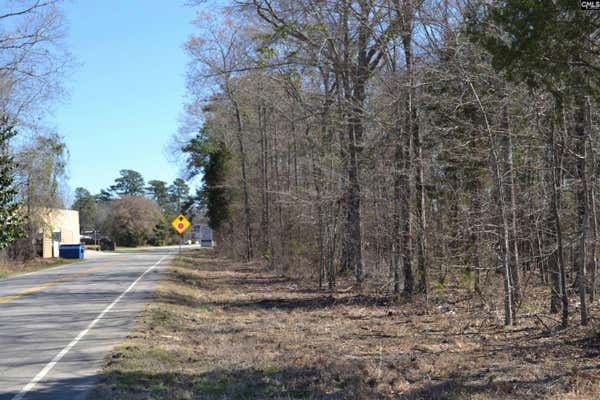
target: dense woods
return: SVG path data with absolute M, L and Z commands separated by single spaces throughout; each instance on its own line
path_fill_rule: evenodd
M 581 324 L 588 324 L 587 304 L 597 297 L 598 175 L 599 13 L 580 11 L 578 2 L 562 1 L 346 0 L 317 1 L 255 0 L 234 2 L 217 19 L 197 18 L 197 34 L 185 44 L 190 58 L 187 88 L 191 97 L 182 131 L 191 136 L 182 148 L 191 175 L 205 174 L 201 196 L 222 253 L 246 260 L 263 259 L 278 273 L 311 275 L 319 287 L 335 290 L 338 277 L 353 274 L 356 290 L 371 286 L 388 293 L 427 300 L 429 293 L 452 276 L 464 279 L 470 289 L 480 294 L 500 284 L 504 323 L 514 324 L 528 300 L 530 286 L 546 286 L 548 310 L 561 315 L 563 327 L 568 324 L 569 311 L 579 310 Z

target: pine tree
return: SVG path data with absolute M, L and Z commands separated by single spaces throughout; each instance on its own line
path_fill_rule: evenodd
M 232 194 L 226 186 L 226 181 L 229 171 L 229 163 L 232 156 L 230 150 L 224 142 L 220 141 L 214 143 L 208 138 L 211 133 L 209 126 L 204 126 L 197 135 L 182 147 L 182 151 L 187 157 L 188 177 L 192 177 L 202 174 L 203 187 L 199 191 L 197 196 L 201 204 L 206 210 L 206 216 L 208 220 L 208 225 L 214 230 L 219 230 L 224 224 L 230 220 L 231 214 L 230 206 Z
M 229 151 L 224 143 L 220 143 L 217 148 L 210 152 L 208 162 L 204 169 L 203 183 L 203 187 L 201 195 L 207 210 L 206 216 L 208 217 L 210 227 L 215 230 L 220 229 L 225 222 L 229 221 L 230 217 L 230 194 L 225 184 L 228 171 L 228 162 L 231 156 Z
M 13 157 L 9 155 L 8 148 L 9 140 L 17 134 L 14 128 L 7 117 L 3 117 L 0 121 L 0 223 L 0 249 L 6 248 L 17 239 L 23 236 L 23 218 L 20 212 L 21 207 L 17 200 L 17 192 L 14 186 L 14 178 L 13 173 L 15 166 Z

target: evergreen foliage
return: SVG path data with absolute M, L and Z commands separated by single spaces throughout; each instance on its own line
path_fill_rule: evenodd
M 6 116 L 0 120 L 0 221 L 0 249 L 4 249 L 23 236 L 24 232 L 23 227 L 23 217 L 20 211 L 21 205 L 17 200 L 17 191 L 14 185 L 14 178 L 13 173 L 15 168 L 15 164 L 13 158 L 8 151 L 8 146 L 10 139 L 16 135 L 15 129 Z
M 79 187 L 75 191 L 75 200 L 73 204 L 72 209 L 79 211 L 80 225 L 83 228 L 95 228 L 95 222 L 97 210 L 96 199 L 87 189 Z
M 228 163 L 232 155 L 224 143 L 220 143 L 216 148 L 209 152 L 208 157 L 208 162 L 204 168 L 203 183 L 203 187 L 201 191 L 201 198 L 206 207 L 209 227 L 215 230 L 220 229 L 230 218 L 230 193 L 226 185 L 226 181 L 228 174 Z
M 503 0 L 489 4 L 478 3 L 478 7 L 473 7 L 467 16 L 469 22 L 467 30 L 471 37 L 492 55 L 492 64 L 497 70 L 505 70 L 509 79 L 526 83 L 529 87 L 540 87 L 556 93 L 569 88 L 569 83 L 576 79 L 581 81 L 580 73 L 585 72 L 590 85 L 597 88 L 600 83 L 600 76 L 597 72 L 600 65 L 598 61 L 598 43 L 594 39 L 600 26 L 600 13 L 581 11 L 578 2 L 569 0 L 552 1 L 548 0 Z
M 115 185 L 111 186 L 110 190 L 114 192 L 120 196 L 143 196 L 145 191 L 145 184 L 144 180 L 142 176 L 139 172 L 132 170 L 121 170 L 120 173 L 121 177 L 115 179 Z
M 182 152 L 187 155 L 187 168 L 189 176 L 192 177 L 202 174 L 203 185 L 198 194 L 201 205 L 205 208 L 209 227 L 215 230 L 220 229 L 230 218 L 230 210 L 231 194 L 226 186 L 229 170 L 228 164 L 232 154 L 224 142 L 220 142 L 213 139 L 209 139 L 210 133 L 209 127 L 205 125 L 194 138 L 190 139 L 182 148 Z

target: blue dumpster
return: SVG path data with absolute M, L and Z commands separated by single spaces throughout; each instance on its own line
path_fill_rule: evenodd
M 59 245 L 59 254 L 60 258 L 69 259 L 84 259 L 84 244 L 77 244 L 75 245 Z

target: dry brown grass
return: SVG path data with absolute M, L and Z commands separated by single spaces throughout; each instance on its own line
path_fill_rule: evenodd
M 13 275 L 22 274 L 59 266 L 78 262 L 83 260 L 48 259 L 39 258 L 35 258 L 26 262 L 0 259 L 0 279 Z
M 156 296 L 139 319 L 135 330 L 126 342 L 117 348 L 108 361 L 102 378 L 92 399 L 503 399 L 600 399 L 600 342 L 597 319 L 590 328 L 575 327 L 561 332 L 553 330 L 557 323 L 541 313 L 539 306 L 530 299 L 522 311 L 527 314 L 516 328 L 505 329 L 493 305 L 483 303 L 478 296 L 453 283 L 436 288 L 428 308 L 417 302 L 396 301 L 391 297 L 372 293 L 365 295 L 350 292 L 333 294 L 313 290 L 314 283 L 278 277 L 257 264 L 241 264 L 201 253 L 193 253 L 180 258 L 160 285 Z M 598 315 L 597 305 L 593 315 Z

